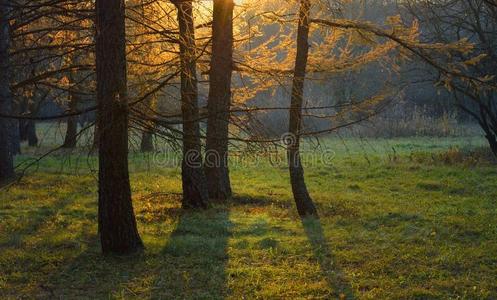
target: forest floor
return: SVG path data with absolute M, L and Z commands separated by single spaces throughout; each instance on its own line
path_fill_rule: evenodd
M 309 189 L 318 206 L 320 220 L 302 220 L 297 216 L 291 196 L 286 167 L 263 159 L 252 165 L 238 161 L 233 164 L 231 174 L 235 197 L 230 205 L 218 206 L 203 212 L 183 212 L 180 208 L 180 175 L 178 167 L 157 163 L 158 156 L 131 155 L 133 199 L 140 232 L 146 247 L 145 252 L 129 257 L 102 257 L 99 251 L 96 222 L 97 190 L 95 175 L 81 166 L 92 166 L 92 158 L 56 155 L 43 161 L 17 184 L 0 194 L 0 298 L 121 299 L 125 298 L 184 299 L 320 299 L 390 299 L 496 299 L 497 293 L 497 167 L 479 147 L 485 144 L 481 138 L 413 138 L 361 141 L 349 139 L 328 142 L 324 145 L 333 151 L 332 163 L 309 163 L 305 171 Z

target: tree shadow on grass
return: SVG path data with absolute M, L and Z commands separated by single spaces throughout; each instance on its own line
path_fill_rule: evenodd
M 39 284 L 41 297 L 49 299 L 102 299 L 121 298 L 135 296 L 133 291 L 128 289 L 129 282 L 140 280 L 143 275 L 147 273 L 147 256 L 143 253 L 137 253 L 133 255 L 125 256 L 106 256 L 102 255 L 97 235 L 93 234 L 87 234 L 88 237 L 81 249 L 77 253 L 73 253 L 65 256 L 63 261 L 60 261 L 58 269 L 53 270 L 52 274 Z
M 46 180 L 28 180 L 20 183 L 13 191 L 9 191 L 2 195 L 2 208 L 0 212 L 0 273 L 3 280 L 0 286 L 0 298 L 21 298 L 23 293 L 28 293 L 36 284 L 52 267 L 53 262 L 57 260 L 52 250 L 54 247 L 62 251 L 74 246 L 74 243 L 62 241 L 52 235 L 53 229 L 62 226 L 68 226 L 65 222 L 68 212 L 77 200 L 73 194 L 79 191 L 73 185 L 65 183 L 63 179 L 54 181 L 54 186 L 48 190 Z M 33 200 L 39 198 L 39 203 Z
M 283 209 L 290 209 L 294 206 L 293 205 L 290 201 L 279 201 L 272 197 L 262 197 L 242 196 L 237 196 L 239 197 L 235 197 L 233 201 L 233 205 L 238 206 L 244 206 L 242 205 L 249 206 L 264 207 L 271 206 Z
M 46 276 L 39 276 L 31 281 L 34 289 L 27 290 L 24 294 L 30 297 L 36 294 L 41 298 L 81 298 L 90 299 L 123 298 L 158 299 L 217 299 L 224 298 L 227 293 L 227 276 L 225 270 L 228 258 L 227 250 L 228 240 L 231 235 L 231 224 L 228 210 L 224 208 L 211 209 L 207 211 L 185 211 L 169 207 L 155 208 L 152 212 L 146 205 L 137 210 L 142 217 L 142 233 L 147 249 L 142 253 L 124 257 L 114 256 L 102 256 L 100 249 L 95 226 L 85 227 L 78 227 L 79 232 L 72 237 L 76 242 L 75 248 L 61 249 L 53 249 L 56 258 L 45 272 Z M 166 225 L 162 223 L 166 217 L 172 224 Z M 59 232 L 64 228 L 57 228 Z M 47 261 L 44 257 L 41 261 Z
M 6 232 L 2 232 L 2 235 L 5 234 L 6 239 L 0 238 L 0 249 L 7 247 L 14 247 L 19 248 L 23 247 L 24 240 L 27 236 L 35 236 L 42 226 L 61 211 L 72 204 L 75 200 L 65 195 L 64 196 L 53 202 L 50 206 L 46 205 L 29 211 L 26 215 L 21 218 L 25 221 L 18 222 L 24 225 Z
M 228 241 L 231 235 L 232 224 L 229 219 L 229 211 L 223 207 L 206 211 L 194 211 L 184 212 L 161 253 L 161 258 L 164 262 L 164 266 L 159 271 L 156 277 L 151 298 L 156 299 L 220 299 L 225 298 L 228 293 L 226 268 L 228 260 Z
M 329 246 L 324 233 L 320 220 L 313 218 L 305 218 L 301 220 L 306 234 L 312 247 L 314 255 L 318 262 L 322 271 L 326 278 L 328 284 L 335 294 L 332 295 L 338 299 L 356 299 L 351 285 L 343 271 L 338 264 L 334 255 L 330 250 Z
M 68 194 L 51 203 L 31 211 L 23 217 L 23 222 L 19 220 L 22 226 L 14 230 L 7 231 L 6 239 L 0 243 L 1 259 L 0 268 L 5 278 L 5 290 L 0 290 L 0 297 L 13 298 L 33 297 L 33 291 L 39 288 L 43 289 L 43 283 L 52 271 L 57 268 L 61 256 L 76 250 L 80 247 L 80 241 L 85 238 L 78 235 L 78 240 L 67 239 L 66 236 L 72 236 L 73 232 L 69 233 L 67 228 L 69 215 L 75 214 L 72 207 L 76 200 Z

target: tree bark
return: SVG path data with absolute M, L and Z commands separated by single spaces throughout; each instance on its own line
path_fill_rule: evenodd
M 227 201 L 232 195 L 228 165 L 228 144 L 229 112 L 231 101 L 231 82 L 233 67 L 233 16 L 234 2 L 231 0 L 214 0 L 212 32 L 212 54 L 210 68 L 210 87 L 207 106 L 208 110 L 207 136 L 206 145 L 205 169 L 208 185 L 209 195 L 211 199 L 218 201 Z
M 93 127 L 93 141 L 91 147 L 91 151 L 89 151 L 93 154 L 98 150 L 99 146 L 100 135 L 100 131 L 98 123 L 98 120 L 95 120 L 95 123 Z
M 32 147 L 36 147 L 38 144 L 38 139 L 36 131 L 36 122 L 33 120 L 20 120 L 18 123 L 18 128 L 17 132 L 19 132 L 17 138 L 20 142 L 28 141 L 28 146 Z M 19 113 L 19 110 L 23 114 L 33 115 L 36 110 L 35 105 L 28 100 L 30 99 L 24 98 L 18 106 L 18 111 L 15 113 Z M 15 154 L 19 152 L 14 151 Z M 14 146 L 14 149 L 18 147 Z
M 76 148 L 77 144 L 77 130 L 78 127 L 77 116 L 67 118 L 67 125 L 63 148 L 72 149 Z M 69 112 L 73 112 L 77 111 L 78 107 L 78 96 L 71 90 L 69 93 Z
M 141 146 L 140 144 L 141 152 L 146 153 L 155 151 L 154 150 L 153 135 L 154 134 L 148 131 L 146 131 L 142 133 Z
M 21 155 L 21 144 L 19 128 L 20 124 L 19 120 L 11 120 L 11 127 L 12 125 L 10 132 L 12 133 L 11 138 L 11 142 L 12 152 L 14 156 L 19 155 Z M 12 109 L 13 114 L 18 114 L 18 112 L 16 108 Z M 15 107 L 15 103 L 13 100 L 13 107 Z
M 489 144 L 491 150 L 494 156 L 497 157 L 497 138 L 495 134 L 497 128 L 492 125 L 497 123 L 497 121 L 494 114 L 486 113 L 491 110 L 480 103 L 479 110 L 480 114 L 478 115 L 474 115 L 485 133 L 485 137 Z M 482 99 L 478 100 L 483 103 Z M 492 103 L 489 100 L 488 103 Z
M 197 76 L 196 61 L 196 54 L 195 33 L 192 6 L 192 1 L 188 0 L 172 0 L 177 8 L 180 36 L 181 78 L 181 103 L 183 131 L 183 144 L 182 177 L 183 195 L 182 204 L 183 208 L 187 209 L 208 207 L 209 197 L 206 178 L 202 163 L 199 117 Z
M 31 120 L 27 124 L 27 132 L 28 146 L 30 147 L 34 147 L 38 146 L 38 142 L 39 142 L 36 131 L 36 122 Z
M 36 121 L 34 120 L 28 120 L 27 125 L 26 132 L 27 134 L 28 146 L 33 147 L 34 147 L 38 146 L 38 142 L 39 142 L 37 135 L 36 128 Z M 38 107 L 32 101 L 28 103 L 28 109 L 30 113 L 36 115 L 38 111 Z
M 313 202 L 309 194 L 305 183 L 304 172 L 301 160 L 300 151 L 300 136 L 302 125 L 302 113 L 304 86 L 306 71 L 309 49 L 308 39 L 309 35 L 309 26 L 310 0 L 301 0 L 301 4 L 299 14 L 299 21 L 297 37 L 297 50 L 292 88 L 289 127 L 290 140 L 288 140 L 287 153 L 292 190 L 299 215 L 302 217 L 311 216 L 317 216 L 317 211 Z
M 29 120 L 19 120 L 19 138 L 20 142 L 24 142 L 28 140 L 27 125 L 27 124 Z M 18 102 L 17 109 L 17 113 L 21 114 L 25 114 L 29 113 L 29 99 L 24 97 Z
M 11 141 L 13 151 L 13 155 L 20 155 L 21 153 L 21 140 L 20 131 L 21 121 L 19 120 L 11 120 L 12 128 L 12 143 Z M 19 114 L 19 107 L 18 103 L 15 102 L 17 101 L 12 100 L 12 112 L 15 116 Z
M 140 149 L 142 153 L 149 153 L 155 151 L 154 138 L 155 126 L 156 126 L 154 122 L 146 122 L 146 125 L 142 134 Z M 156 111 L 157 101 L 155 94 L 153 97 L 149 97 L 142 103 L 137 107 L 143 110 L 143 112 Z
M 125 0 L 96 0 L 96 55 L 97 77 L 97 102 L 99 106 L 97 120 L 99 131 L 99 202 L 98 221 L 101 244 L 103 253 L 127 254 L 135 252 L 143 248 L 143 244 L 139 235 L 131 199 L 128 165 L 128 107 L 125 42 Z
M 7 4 L 11 1 L 5 0 L 0 0 L 0 111 L 5 114 L 11 114 L 13 109 L 13 100 L 10 88 L 10 59 L 9 55 L 10 41 L 10 29 L 9 23 L 10 9 Z M 14 132 L 15 128 L 14 123 L 12 120 L 0 118 L 0 182 L 3 182 L 14 177 L 14 150 Z

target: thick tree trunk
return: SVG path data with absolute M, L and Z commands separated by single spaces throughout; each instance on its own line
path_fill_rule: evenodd
M 10 40 L 9 17 L 10 8 L 7 7 L 10 1 L 8 0 L 0 0 L 0 111 L 4 114 L 11 114 L 13 109 L 13 100 L 10 88 L 10 65 L 9 54 Z M 13 137 L 15 128 L 12 120 L 0 118 L 0 182 L 3 182 L 14 177 L 14 164 L 13 160 L 14 152 Z
M 231 100 L 231 82 L 233 66 L 233 16 L 234 2 L 231 0 L 214 0 L 212 32 L 212 54 L 210 72 L 210 87 L 208 99 L 208 114 L 205 169 L 208 185 L 209 195 L 211 199 L 218 201 L 226 201 L 232 196 L 228 165 L 228 138 L 229 112 Z
M 96 0 L 96 54 L 97 76 L 97 100 L 99 107 L 97 119 L 99 131 L 99 202 L 98 221 L 101 244 L 103 253 L 127 254 L 135 252 L 143 247 L 137 228 L 131 197 L 128 167 L 128 109 L 127 88 L 125 42 L 125 0 Z
M 308 56 L 309 48 L 308 40 L 309 32 L 309 24 L 310 0 L 301 0 L 297 40 L 297 50 L 292 90 L 289 126 L 289 135 L 287 152 L 292 190 L 299 215 L 303 217 L 308 216 L 317 216 L 317 211 L 309 194 L 305 183 L 303 166 L 302 166 L 300 154 L 300 135 L 302 124 L 302 113 L 304 85 Z
M 192 6 L 192 1 L 178 0 L 180 1 L 173 1 L 178 10 L 178 18 L 180 33 L 181 78 L 181 105 L 183 122 L 183 148 L 182 171 L 183 198 L 182 205 L 184 209 L 199 208 L 207 208 L 209 199 L 206 176 L 202 165 L 202 161 L 199 120 L 198 97 L 195 36 Z

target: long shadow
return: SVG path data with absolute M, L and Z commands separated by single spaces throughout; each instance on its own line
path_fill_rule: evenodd
M 78 294 L 78 286 L 81 286 L 90 273 L 93 268 L 88 267 L 91 261 L 98 261 L 98 255 L 100 254 L 97 249 L 98 245 L 97 237 L 83 232 L 79 239 L 84 240 L 81 246 L 86 248 L 72 257 L 68 252 L 62 258 L 46 277 L 38 279 L 37 285 L 38 291 L 38 297 L 46 299 L 62 299 L 68 297 L 80 297 L 82 296 L 89 297 L 92 289 L 87 289 L 79 288 L 81 294 Z M 75 274 L 78 274 L 77 284 L 74 279 Z M 71 250 L 78 251 L 76 248 Z
M 64 194 L 62 197 L 52 203 L 51 206 L 42 206 L 31 211 L 26 215 L 22 217 L 26 221 L 23 226 L 14 230 L 2 233 L 8 235 L 8 240 L 4 242 L 0 241 L 0 249 L 4 247 L 21 247 L 23 242 L 24 237 L 28 236 L 35 235 L 42 226 L 53 217 L 76 201 Z
M 314 255 L 320 266 L 322 272 L 325 276 L 328 284 L 335 294 L 332 295 L 338 299 L 356 299 L 351 285 L 343 271 L 338 264 L 334 255 L 330 250 L 329 245 L 324 234 L 320 220 L 313 218 L 303 218 L 302 223 L 305 231 L 313 250 Z
M 226 268 L 228 260 L 228 241 L 231 235 L 232 224 L 229 219 L 229 212 L 225 207 L 206 211 L 189 211 L 182 214 L 175 229 L 172 233 L 161 255 L 164 262 L 164 266 L 157 275 L 153 290 L 152 299 L 224 299 L 228 293 Z
M 38 297 L 46 299 L 105 299 L 130 297 L 134 294 L 122 294 L 123 291 L 127 289 L 126 284 L 130 281 L 135 280 L 146 274 L 147 271 L 145 263 L 147 259 L 143 253 L 139 253 L 129 256 L 105 256 L 101 254 L 100 246 L 97 234 L 86 232 L 82 232 L 81 238 L 84 238 L 84 249 L 74 256 L 66 255 L 63 261 L 59 261 L 59 266 L 46 278 L 42 279 L 38 285 L 39 289 Z
M 288 201 L 280 201 L 276 200 L 272 197 L 263 197 L 243 196 L 238 196 L 233 199 L 233 205 L 236 206 L 244 206 L 242 205 L 251 206 L 255 206 L 262 207 L 273 206 L 278 207 L 284 209 L 289 209 L 293 207 L 292 203 Z
M 43 261 L 45 259 L 52 258 L 49 254 L 51 250 L 43 237 L 55 230 L 52 226 L 53 219 L 60 213 L 66 211 L 77 200 L 70 195 L 74 192 L 72 189 L 61 194 L 57 200 L 47 204 L 28 211 L 25 215 L 19 216 L 24 221 L 18 220 L 22 225 L 12 230 L 6 230 L 1 234 L 6 236 L 0 240 L 0 250 L 5 255 L 12 255 L 11 259 L 4 257 L 0 267 L 6 279 L 7 286 L 18 288 L 24 291 L 29 288 L 30 284 L 35 284 L 42 279 L 42 275 L 46 270 L 51 268 L 50 262 Z M 22 296 L 21 292 L 13 290 L 0 290 L 0 298 L 4 297 L 8 298 L 11 297 L 16 298 Z M 65 243 L 59 243 L 56 250 L 73 247 L 76 243 L 69 242 Z M 31 274 L 31 277 L 26 278 L 24 274 Z M 22 278 L 18 278 L 17 274 L 22 274 Z M 8 253 L 15 253 L 14 255 Z
M 16 199 L 8 199 L 9 193 L 4 194 L 1 200 L 5 200 L 5 202 L 11 205 L 15 214 L 20 207 L 24 214 L 16 216 L 15 228 L 9 229 L 5 225 L 0 232 L 0 249 L 7 247 L 22 247 L 24 238 L 31 236 L 35 236 L 42 227 L 60 212 L 64 210 L 76 201 L 72 195 L 77 192 L 74 188 L 63 192 L 57 193 L 57 198 L 54 200 L 38 207 L 26 209 L 29 207 L 22 201 L 34 196 L 28 194 Z M 38 183 L 19 183 L 18 188 L 25 186 L 35 192 L 37 197 L 43 198 L 53 196 L 50 192 L 46 192 L 46 186 L 37 186 Z M 0 219 L 11 214 L 7 209 L 0 211 Z M 45 191 L 41 195 L 37 192 L 41 190 Z M 55 184 L 59 184 L 58 180 Z

